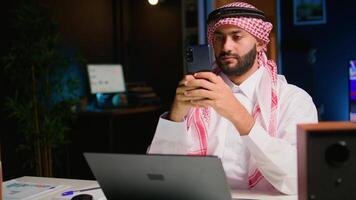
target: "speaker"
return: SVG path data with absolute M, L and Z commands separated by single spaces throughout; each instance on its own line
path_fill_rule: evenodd
M 297 126 L 297 142 L 298 164 L 298 200 L 351 200 L 356 199 L 356 124 L 351 122 L 321 122 L 316 124 L 301 124 Z

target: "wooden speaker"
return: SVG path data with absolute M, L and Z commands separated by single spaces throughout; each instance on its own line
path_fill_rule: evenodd
M 316 124 L 302 124 L 297 126 L 297 142 L 298 164 L 298 192 L 299 200 L 347 200 L 356 199 L 356 123 L 348 122 L 321 122 Z

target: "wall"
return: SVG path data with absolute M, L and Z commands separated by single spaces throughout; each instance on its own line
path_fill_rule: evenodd
M 166 0 L 155 6 L 151 6 L 145 1 L 130 1 L 126 15 L 128 19 L 127 23 L 124 27 L 128 32 L 129 35 L 125 36 L 127 43 L 123 45 L 123 50 L 128 52 L 124 58 L 127 62 L 127 75 L 129 80 L 136 81 L 145 81 L 152 86 L 161 98 L 164 104 L 170 104 L 172 100 L 177 85 L 182 76 L 183 68 L 182 53 L 181 2 L 174 0 Z
M 103 62 L 108 63 L 113 61 L 113 13 L 112 0 L 77 0 L 73 1 L 69 0 L 41 0 L 42 4 L 47 6 L 49 11 L 53 13 L 58 23 L 60 33 L 66 48 L 69 48 L 79 50 L 87 60 L 89 63 L 99 63 Z
M 281 1 L 282 39 L 282 54 L 283 72 L 289 82 L 303 88 L 313 97 L 314 101 L 319 108 L 322 120 L 348 120 L 348 61 L 351 59 L 356 59 L 356 49 L 352 47 L 356 45 L 356 28 L 354 20 L 356 16 L 354 9 L 356 2 L 343 0 L 337 1 L 326 1 L 327 24 L 296 26 L 293 25 L 293 8 L 292 0 L 287 1 Z M 316 60 L 314 63 L 308 61 L 311 57 L 309 56 L 312 50 L 316 50 L 315 56 Z

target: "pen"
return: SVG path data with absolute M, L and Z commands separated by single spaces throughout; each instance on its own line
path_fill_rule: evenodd
M 67 191 L 62 193 L 62 196 L 66 196 L 74 194 L 76 192 L 81 192 L 93 190 L 100 189 L 100 187 L 96 187 L 92 188 L 89 188 L 85 189 L 75 190 Z

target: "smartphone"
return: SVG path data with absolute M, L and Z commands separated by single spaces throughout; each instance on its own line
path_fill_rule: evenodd
M 194 45 L 186 48 L 186 52 L 185 56 L 186 64 L 187 69 L 186 70 L 188 74 L 191 74 L 202 71 L 211 71 L 214 63 L 215 62 L 215 58 L 213 48 L 209 45 Z

